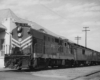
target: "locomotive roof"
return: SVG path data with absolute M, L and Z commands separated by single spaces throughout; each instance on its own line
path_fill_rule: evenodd
M 61 36 L 58 35 L 47 29 L 38 24 L 34 22 L 23 19 L 20 20 L 24 21 L 30 25 L 31 27 L 32 28 L 36 30 L 42 30 L 47 34 L 57 37 L 57 38 L 66 39 L 65 37 Z M 67 42 L 73 43 L 71 40 L 67 39 L 69 41 Z
M 96 52 L 100 53 L 100 52 L 97 51 L 87 47 L 74 43 L 74 45 L 81 47 L 85 49 L 86 49 Z

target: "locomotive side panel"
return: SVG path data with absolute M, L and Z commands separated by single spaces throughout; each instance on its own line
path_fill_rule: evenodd
M 95 50 L 93 53 L 93 61 L 97 61 L 98 59 L 97 60 L 98 55 L 97 57 L 97 52 Z
M 44 39 L 44 34 L 42 32 L 32 29 L 31 29 L 30 33 L 33 37 L 41 39 Z
M 98 52 L 97 51 L 98 55 L 97 54 L 98 58 L 98 61 L 100 61 L 100 53 Z
M 33 37 L 33 44 L 35 40 L 36 42 L 33 46 L 33 48 L 34 54 L 35 52 L 37 56 L 42 56 L 44 53 L 44 43 L 43 39 L 40 39 Z
M 60 54 L 60 56 L 64 56 L 64 48 L 63 43 L 64 43 L 63 39 L 59 38 L 58 39 L 59 41 L 58 42 L 55 40 L 58 44 L 58 51 Z
M 55 37 L 51 36 L 52 35 L 45 34 L 44 38 L 45 44 L 45 54 L 46 54 L 48 58 L 57 58 L 58 52 L 58 45 L 55 41 Z
M 85 49 L 79 46 L 78 48 L 77 46 L 77 60 L 82 61 L 86 61 L 85 53 Z
M 93 51 L 88 49 L 85 49 L 85 55 L 87 59 L 85 60 L 89 61 L 93 61 L 92 60 Z
M 100 54 L 96 51 L 97 56 L 97 60 L 95 61 L 99 61 L 100 59 Z
M 34 54 L 35 52 L 35 56 L 42 56 L 44 53 L 44 39 L 43 41 L 44 37 L 44 34 L 40 32 L 33 29 L 31 30 L 31 34 L 33 38 L 31 39 L 33 39 L 32 46 L 32 50 Z
M 73 44 L 69 44 L 68 41 L 64 40 L 64 45 L 63 43 L 64 49 L 64 57 L 65 55 L 66 59 L 70 60 L 73 59 L 74 61 L 75 57 L 74 56 L 75 52 L 74 54 L 74 49 L 72 45 Z
M 51 55 L 49 54 L 55 55 L 56 55 L 56 54 L 58 51 L 58 45 L 55 43 L 47 41 L 45 41 L 45 53 Z

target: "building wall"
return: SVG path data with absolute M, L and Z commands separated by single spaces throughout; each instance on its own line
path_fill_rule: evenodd
M 5 53 L 5 48 L 4 43 L 5 45 L 5 38 L 4 40 L 5 34 L 5 32 L 1 32 L 0 35 L 0 58 L 3 58 Z
M 2 23 L 6 28 L 7 30 L 3 32 L 0 33 L 0 67 L 4 67 L 4 54 L 7 53 L 8 55 L 9 51 L 9 47 L 6 47 L 10 45 L 10 34 L 9 36 L 10 30 L 10 18 L 7 18 L 9 19 L 4 19 L 6 20 L 2 21 Z
M 5 33 L 4 40 L 5 38 L 5 45 L 4 43 L 5 49 L 5 54 L 9 54 L 9 50 L 10 42 L 10 18 L 6 18 L 8 19 L 5 19 L 2 23 L 6 28 L 7 29 Z
M 10 45 L 11 41 L 11 34 L 12 28 L 13 30 L 16 26 L 14 21 L 15 20 L 11 18 L 7 18 L 2 21 L 2 25 L 4 25 L 5 26 L 7 30 L 3 32 L 0 33 L 0 68 L 2 66 L 3 68 L 4 64 L 4 54 L 9 54 L 11 51 L 11 43 Z
M 4 60 L 5 48 L 4 50 L 5 46 L 4 48 L 5 41 L 4 37 L 5 39 L 5 32 L 6 31 L 0 33 L 0 68 L 3 67 L 4 67 Z
M 15 25 L 14 19 L 10 18 L 5 19 L 2 21 L 2 23 L 6 27 L 6 31 L 5 32 L 0 33 L 0 45 L 2 45 L 2 41 L 3 41 L 3 48 L 2 48 L 5 54 L 9 54 L 11 52 L 11 37 L 12 35 L 11 35 L 12 30 L 17 26 Z M 2 53 L 0 55 L 2 55 Z M 4 40 L 4 41 L 3 41 Z

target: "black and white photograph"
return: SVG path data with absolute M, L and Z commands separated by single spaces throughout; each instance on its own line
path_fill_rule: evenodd
M 100 0 L 0 0 L 0 80 L 100 80 Z

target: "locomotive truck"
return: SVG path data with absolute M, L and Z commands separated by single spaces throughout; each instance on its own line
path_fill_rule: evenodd
M 17 27 L 12 30 L 11 39 L 11 52 L 9 54 L 5 54 L 5 60 L 4 58 L 5 67 L 20 69 L 25 68 L 36 69 L 41 68 L 45 68 L 49 66 L 53 67 L 57 66 L 56 67 L 76 66 L 87 65 L 93 65 L 100 64 L 100 52 L 98 52 L 96 51 L 85 47 L 74 43 L 70 41 L 67 39 L 63 38 L 59 36 L 56 36 L 52 34 L 50 34 L 44 29 L 43 28 L 35 29 L 35 27 L 39 27 L 39 25 L 35 24 L 34 26 L 30 26 L 26 23 L 22 23 L 16 22 L 15 23 Z

